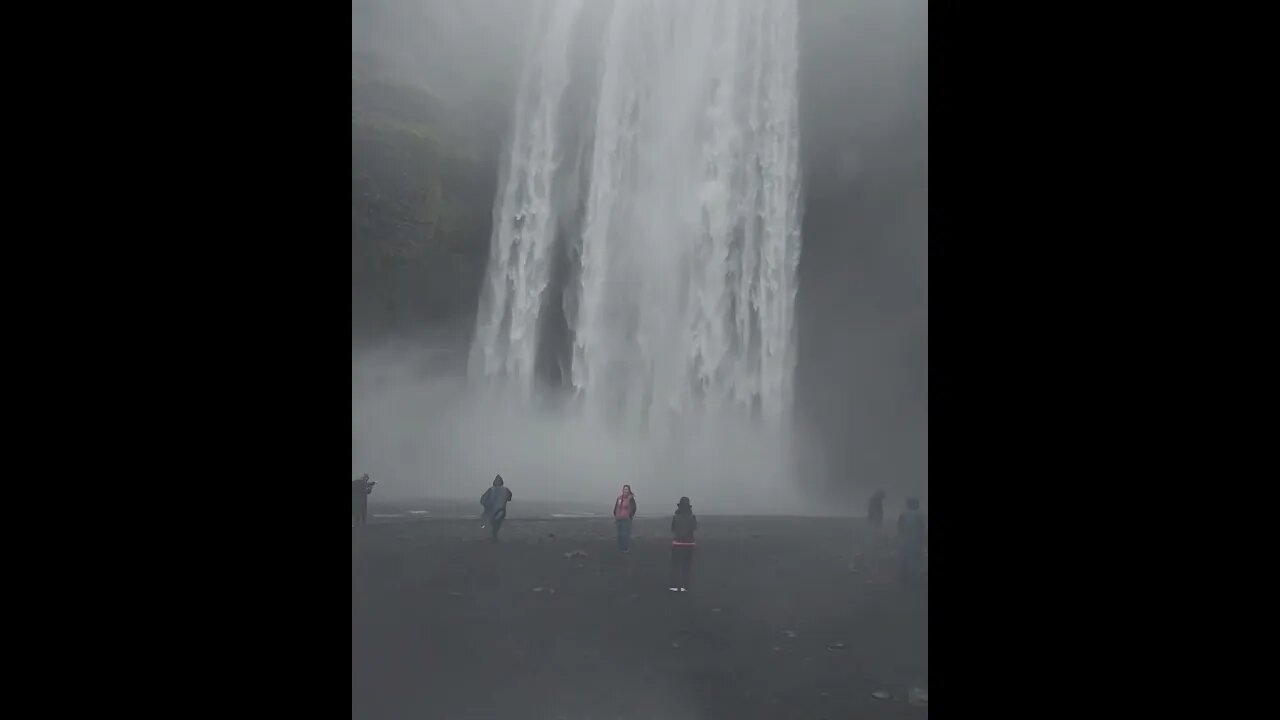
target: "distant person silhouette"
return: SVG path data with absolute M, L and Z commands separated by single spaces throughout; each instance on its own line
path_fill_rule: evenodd
M 617 530 L 617 541 L 619 549 L 624 553 L 629 553 L 632 522 L 637 510 L 637 504 L 630 485 L 624 485 L 622 492 L 616 499 L 613 509 L 613 514 Z
M 927 546 L 927 517 L 919 508 L 919 499 L 910 497 L 907 501 L 907 510 L 898 517 L 897 534 L 900 547 L 901 571 L 901 581 L 905 584 L 912 584 L 923 574 L 923 556 Z
M 366 474 L 352 481 L 352 523 L 353 527 L 358 525 L 363 526 L 367 521 L 367 515 L 368 497 L 371 493 L 375 482 L 369 480 L 369 476 Z
M 879 527 L 883 525 L 884 515 L 884 506 L 885 494 L 883 490 L 877 490 L 871 498 L 868 504 L 867 520 L 870 525 L 874 527 Z
M 671 523 L 671 528 L 673 535 L 671 558 L 671 575 L 670 590 L 674 592 L 683 592 L 688 590 L 695 542 L 694 534 L 697 528 L 697 519 L 692 510 L 691 503 L 688 497 L 681 497 Z
M 493 481 L 492 486 L 485 491 L 480 501 L 484 510 L 483 516 L 491 530 L 491 539 L 496 542 L 502 524 L 506 516 L 506 506 L 512 499 L 513 495 L 511 491 L 505 487 L 504 481 L 501 475 L 497 475 Z M 482 524 L 482 529 L 486 524 Z

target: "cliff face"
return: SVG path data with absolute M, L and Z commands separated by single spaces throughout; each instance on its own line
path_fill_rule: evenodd
M 453 343 L 465 347 L 475 311 L 489 247 L 492 206 L 498 178 L 498 165 L 520 68 L 531 2 L 518 0 L 352 0 L 352 343 L 396 337 L 420 337 L 424 330 L 446 328 Z
M 797 417 L 822 448 L 821 463 L 831 489 L 839 488 L 851 500 L 879 487 L 896 497 L 928 490 L 928 11 L 926 0 L 812 0 L 801 4 L 801 110 L 805 200 L 797 305 Z
M 352 322 L 353 341 L 410 330 L 423 324 L 466 324 L 474 314 L 478 289 L 487 257 L 492 200 L 496 182 L 497 143 L 491 138 L 467 134 L 467 117 L 421 89 L 352 73 L 352 201 L 351 210 Z

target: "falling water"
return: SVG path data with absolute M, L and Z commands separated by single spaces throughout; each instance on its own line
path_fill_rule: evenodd
M 495 210 L 490 260 L 471 355 L 470 373 L 533 397 L 557 385 L 576 399 L 591 421 L 630 429 L 673 425 L 686 418 L 737 417 L 778 429 L 789 419 L 795 358 L 793 321 L 800 242 L 797 95 L 796 0 L 626 0 L 603 7 L 570 0 L 549 0 L 541 5 L 533 27 Z M 539 376 L 539 358 L 547 356 L 562 368 L 552 383 Z M 593 61 L 584 73 L 574 53 L 585 46 Z M 574 92 L 590 98 L 581 108 L 566 109 Z
M 540 315 L 549 279 L 550 255 L 556 232 L 551 193 L 554 177 L 561 165 L 558 129 L 560 101 L 570 81 L 568 37 L 582 0 L 554 0 L 541 8 L 539 28 L 541 37 L 527 55 L 517 102 L 512 142 L 495 206 L 491 254 L 470 363 L 472 374 L 510 377 L 528 390 L 532 387 Z

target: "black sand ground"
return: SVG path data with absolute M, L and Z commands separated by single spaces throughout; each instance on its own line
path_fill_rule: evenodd
M 928 688 L 928 588 L 903 589 L 897 582 L 891 540 L 846 518 L 719 517 L 701 515 L 690 593 L 668 591 L 669 517 L 636 518 L 633 552 L 625 557 L 616 550 L 611 519 L 509 519 L 496 545 L 474 520 L 427 519 L 376 523 L 352 531 L 352 717 L 360 720 L 457 718 L 683 720 L 719 718 L 927 718 L 927 709 L 906 702 L 911 687 Z M 565 552 L 586 551 L 586 559 L 565 559 Z M 890 692 L 891 700 L 874 699 L 876 691 Z

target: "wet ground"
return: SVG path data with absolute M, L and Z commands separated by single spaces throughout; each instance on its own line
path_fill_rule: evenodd
M 403 509 L 352 533 L 352 717 L 360 720 L 454 718 L 685 720 L 717 718 L 927 718 L 927 708 L 908 703 L 911 688 L 928 689 L 928 584 L 905 589 L 898 581 L 891 540 L 851 519 L 776 517 L 701 517 L 690 593 L 668 591 L 669 517 L 636 518 L 632 553 L 619 554 L 610 518 L 512 518 L 495 545 L 475 520 L 437 518 Z M 584 551 L 587 557 L 565 558 L 571 551 Z

